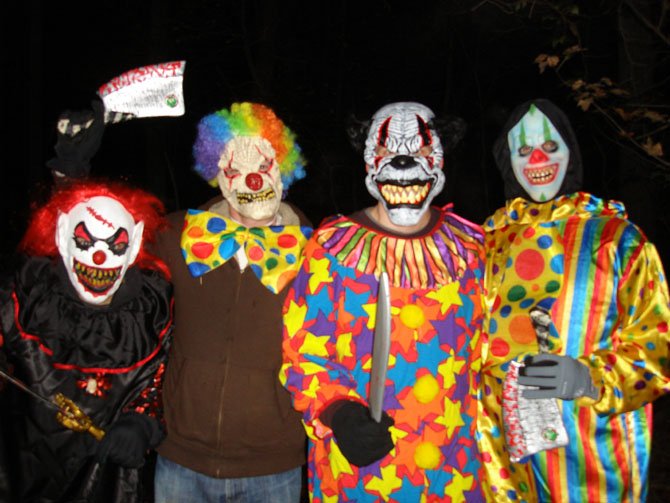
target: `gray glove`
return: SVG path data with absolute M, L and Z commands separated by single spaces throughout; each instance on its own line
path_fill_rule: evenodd
M 596 400 L 599 396 L 599 391 L 595 386 L 590 375 L 589 369 L 582 363 L 568 356 L 549 354 L 539 354 L 526 359 L 525 366 L 520 369 L 518 383 L 527 386 L 536 387 L 540 389 L 527 389 L 522 392 L 523 397 L 529 399 L 552 398 L 559 398 L 565 400 L 573 400 L 580 397 L 586 396 Z

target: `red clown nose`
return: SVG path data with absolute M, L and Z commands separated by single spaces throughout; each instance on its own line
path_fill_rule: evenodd
M 106 255 L 103 251 L 99 250 L 93 254 L 93 261 L 96 265 L 100 265 L 104 263 L 106 260 Z
M 545 162 L 549 159 L 547 155 L 539 149 L 534 149 L 529 159 L 529 162 L 534 164 L 536 163 L 540 163 Z
M 261 176 L 256 173 L 248 173 L 245 179 L 245 182 L 248 188 L 255 191 L 260 190 L 263 185 L 263 181 Z

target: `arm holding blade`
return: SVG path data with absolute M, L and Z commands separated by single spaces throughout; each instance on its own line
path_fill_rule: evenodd
M 560 337 L 553 325 L 549 311 L 545 308 L 537 306 L 530 311 L 531 322 L 537 335 L 540 353 L 525 358 L 523 367 L 519 369 L 519 384 L 532 389 L 523 389 L 523 397 L 530 399 L 549 399 L 556 398 L 564 400 L 572 400 L 585 396 L 597 401 L 599 395 L 599 391 L 593 382 L 588 368 L 582 363 L 575 359 L 565 355 L 557 354 L 560 349 Z
M 56 410 L 56 420 L 65 427 L 76 432 L 85 432 L 90 434 L 99 441 L 104 437 L 105 433 L 101 428 L 97 427 L 89 417 L 70 399 L 58 392 L 52 400 L 37 393 L 26 384 L 17 378 L 10 375 L 3 369 L 0 369 L 0 377 L 28 394 L 32 397 L 48 407 Z
M 380 279 L 377 301 L 375 333 L 374 334 L 369 394 L 369 408 L 357 401 L 339 400 L 330 405 L 320 416 L 322 422 L 330 426 L 344 456 L 355 466 L 366 466 L 384 457 L 394 446 L 389 430 L 394 423 L 392 418 L 383 411 L 383 402 L 390 347 L 390 299 L 388 274 L 383 272 Z
M 530 356 L 522 363 L 517 360 L 510 361 L 503 387 L 502 415 L 507 446 L 511 461 L 516 462 L 543 450 L 552 449 L 566 445 L 569 440 L 562 420 L 560 410 L 554 397 L 533 395 L 537 390 L 524 376 Z M 541 354 L 535 356 L 540 358 L 557 356 L 545 352 L 559 349 L 560 341 L 554 327 L 549 310 L 545 307 L 537 306 L 530 310 L 529 316 L 537 337 L 537 341 Z
M 90 161 L 97 152 L 101 144 L 105 126 L 104 119 L 105 112 L 103 103 L 99 100 L 93 100 L 91 104 L 91 109 L 75 111 L 67 110 L 60 115 L 57 125 L 57 141 L 54 149 L 56 155 L 47 162 L 55 181 L 84 178 L 89 175 L 91 168 Z
M 71 179 L 85 178 L 89 175 L 91 168 L 90 161 L 99 149 L 104 131 L 106 125 L 138 118 L 183 115 L 185 111 L 182 85 L 185 61 L 176 61 L 133 69 L 118 76 L 100 87 L 98 93 L 99 99 L 92 100 L 90 109 L 80 110 L 66 110 L 60 116 L 57 123 L 57 141 L 55 147 L 56 156 L 49 160 L 47 164 L 56 182 Z

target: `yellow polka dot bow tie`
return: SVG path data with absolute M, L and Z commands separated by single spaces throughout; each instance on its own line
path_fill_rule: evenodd
M 181 238 L 181 248 L 187 266 L 192 276 L 199 277 L 228 261 L 242 246 L 248 259 L 250 267 L 264 286 L 274 293 L 280 292 L 293 278 L 297 273 L 301 251 L 312 232 L 311 228 L 294 225 L 258 227 L 247 228 L 230 219 L 215 213 L 199 210 L 188 210 L 186 216 Z

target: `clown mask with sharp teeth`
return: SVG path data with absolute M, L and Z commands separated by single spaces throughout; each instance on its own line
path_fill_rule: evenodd
M 240 136 L 234 138 L 227 144 L 226 148 L 219 161 L 219 168 L 218 183 L 223 195 L 232 209 L 244 217 L 259 221 L 272 219 L 276 214 L 279 208 L 283 186 L 274 149 L 266 139 L 258 136 Z
M 428 209 L 431 201 L 444 187 L 443 160 L 443 151 L 437 132 L 431 127 L 430 122 L 434 115 L 430 109 L 418 103 L 401 102 L 388 105 L 380 109 L 373 117 L 366 143 L 364 155 L 367 167 L 366 186 L 371 195 L 382 203 L 392 223 L 401 226 L 412 226 L 417 224 Z
M 558 193 L 566 174 L 569 158 L 569 150 L 564 140 L 550 120 L 535 106 L 531 105 L 530 109 L 508 133 L 508 143 L 511 156 L 511 163 L 515 177 L 521 186 L 534 201 L 541 202 L 553 199 Z
M 56 243 L 70 280 L 80 298 L 87 303 L 99 305 L 107 304 L 120 286 L 127 270 L 135 260 L 140 249 L 143 230 L 143 222 L 136 223 L 131 215 L 122 204 L 110 197 L 101 196 L 91 198 L 74 206 L 68 213 L 61 213 L 58 218 L 56 233 Z

